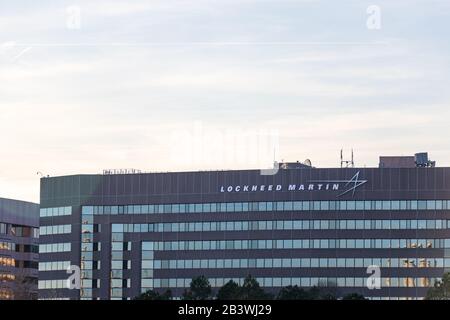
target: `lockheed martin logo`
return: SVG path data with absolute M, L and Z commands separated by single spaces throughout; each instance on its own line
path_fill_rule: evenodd
M 359 171 L 349 180 L 316 180 L 310 181 L 306 184 L 301 183 L 299 184 L 290 184 L 286 185 L 278 184 L 232 185 L 224 186 L 220 186 L 220 193 L 245 192 L 284 192 L 286 191 L 291 192 L 298 191 L 296 192 L 333 191 L 338 192 L 338 197 L 342 196 L 351 192 L 354 197 L 356 189 L 368 182 L 368 180 L 359 179 L 360 172 Z
M 356 189 L 361 186 L 368 182 L 368 180 L 360 180 L 359 177 L 360 172 L 359 171 L 349 180 L 318 180 L 312 181 L 310 182 L 319 183 L 336 183 L 338 184 L 345 183 L 344 188 L 346 189 L 337 196 L 342 196 L 350 192 L 352 192 L 352 196 L 354 196 Z

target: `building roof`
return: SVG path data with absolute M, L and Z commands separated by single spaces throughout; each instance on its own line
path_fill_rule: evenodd
M 0 198 L 0 222 L 7 223 L 25 225 L 37 227 L 39 226 L 39 204 L 29 202 L 10 199 Z

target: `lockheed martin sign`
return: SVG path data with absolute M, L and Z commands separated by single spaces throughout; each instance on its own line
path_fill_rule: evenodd
M 220 186 L 220 192 L 224 193 L 241 192 L 262 192 L 285 191 L 342 191 L 337 195 L 340 196 L 351 192 L 353 196 L 357 188 L 368 182 L 368 180 L 359 179 L 359 171 L 349 180 L 314 180 L 310 181 L 306 184 L 291 184 L 284 186 L 280 184 L 276 185 L 254 185 Z

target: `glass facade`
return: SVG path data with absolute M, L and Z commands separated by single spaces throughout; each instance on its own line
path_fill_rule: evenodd
M 10 299 L 31 300 L 37 298 L 38 257 L 39 226 L 39 204 L 7 199 L 0 199 L 0 300 L 12 300 Z M 23 282 L 26 286 L 26 290 L 23 289 Z M 19 284 L 18 279 L 22 280 Z
M 84 299 L 89 300 L 93 298 L 92 294 L 93 286 L 93 224 L 93 216 L 88 214 L 82 214 L 81 219 L 81 247 L 80 249 L 81 253 L 80 266 L 81 276 L 80 299 Z
M 41 208 L 40 211 L 40 218 L 47 217 L 66 216 L 71 214 L 72 207 L 55 207 L 53 208 Z
M 211 221 L 205 222 L 199 221 L 183 223 L 128 224 L 120 225 L 122 232 L 132 232 L 136 233 L 149 232 L 204 232 L 227 231 L 248 231 L 281 230 L 405 230 L 428 229 L 432 230 L 439 229 L 450 229 L 450 220 L 433 219 L 423 220 L 402 220 L 392 219 L 378 220 L 370 219 L 364 220 L 362 219 L 358 220 L 347 219 L 343 220 L 267 220 L 245 221 Z
M 175 297 L 180 297 L 194 276 L 206 275 L 215 290 L 232 279 L 240 283 L 249 274 L 255 277 L 266 290 L 276 294 L 284 286 L 297 285 L 302 287 L 323 286 L 338 288 L 342 293 L 360 293 L 372 299 L 420 299 L 450 266 L 450 169 L 429 168 L 425 169 L 384 170 L 372 168 L 360 171 L 368 182 L 357 190 L 344 196 L 334 190 L 316 190 L 297 193 L 281 192 L 248 193 L 242 194 L 237 192 L 221 193 L 219 185 L 284 185 L 315 180 L 334 180 L 345 181 L 356 174 L 342 169 L 282 170 L 273 177 L 261 177 L 258 171 L 233 171 L 100 176 L 96 175 L 63 177 L 64 182 L 44 178 L 40 231 L 41 239 L 40 252 L 44 254 L 39 265 L 41 299 L 47 299 L 55 289 L 59 298 L 80 299 L 131 299 L 150 289 L 161 290 L 170 289 Z M 65 268 L 69 264 L 80 265 L 82 278 L 80 291 L 64 288 Z M 382 288 L 374 291 L 367 288 L 367 267 L 376 265 L 380 268 Z M 66 183 L 65 190 L 59 189 L 59 183 Z
M 250 212 L 295 211 L 387 211 L 428 210 L 446 210 L 450 209 L 450 200 L 389 200 L 353 201 L 289 201 L 267 202 L 242 202 L 190 204 L 138 205 L 112 206 L 83 206 L 83 213 L 98 215 L 122 215 L 145 214 L 212 213 L 235 212 Z
M 377 265 L 383 268 L 450 268 L 450 258 L 417 258 L 412 258 L 276 258 L 254 259 L 202 259 L 194 260 L 190 259 L 182 260 L 155 260 L 145 265 L 152 266 L 152 269 L 216 269 L 231 268 L 235 269 L 244 268 L 366 268 L 372 265 Z

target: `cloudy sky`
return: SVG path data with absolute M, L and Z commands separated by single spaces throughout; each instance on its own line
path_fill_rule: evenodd
M 425 150 L 442 166 L 450 166 L 449 120 L 450 116 L 450 2 L 443 0 L 336 1 L 314 0 L 114 0 L 64 1 L 0 0 L 0 137 L 1 141 L 0 174 L 0 196 L 35 201 L 39 199 L 39 173 L 52 176 L 81 173 L 101 173 L 104 168 L 136 168 L 146 171 L 160 171 L 268 167 L 273 159 L 300 160 L 310 158 L 315 166 L 330 167 L 339 165 L 339 150 L 354 148 L 357 166 L 377 166 L 379 155 L 408 155 Z M 372 10 L 366 11 L 372 5 L 379 6 L 381 21 Z

